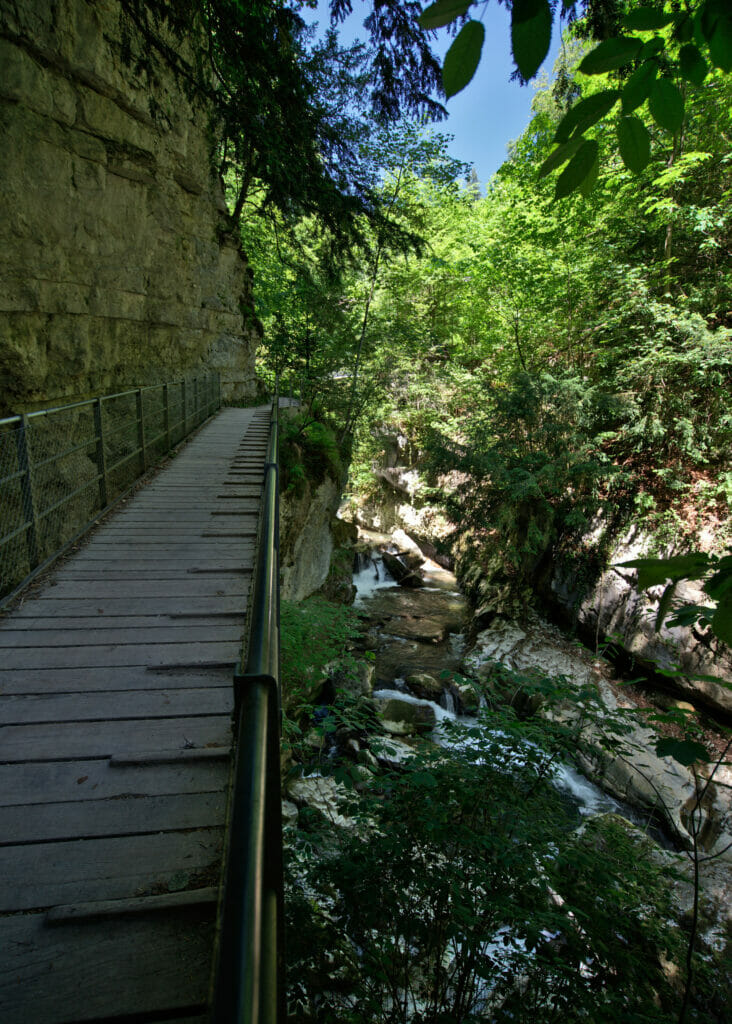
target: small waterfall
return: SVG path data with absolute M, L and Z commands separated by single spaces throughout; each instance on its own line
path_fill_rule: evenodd
M 440 698 L 441 705 L 452 715 L 457 715 L 458 711 L 458 703 L 455 694 L 449 689 L 445 689 Z

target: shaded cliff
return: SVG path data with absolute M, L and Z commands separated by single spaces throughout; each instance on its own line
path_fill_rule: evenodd
M 230 234 L 221 183 L 211 164 L 216 131 L 205 103 L 191 96 L 162 59 L 144 68 L 138 57 L 149 54 L 116 0 L 21 0 L 13 4 L 0 2 L 0 124 L 4 141 L 0 151 L 0 416 L 54 399 L 110 391 L 122 385 L 149 383 L 214 370 L 222 373 L 225 399 L 244 397 L 254 391 L 254 352 L 260 333 L 253 314 L 250 271 L 235 235 Z

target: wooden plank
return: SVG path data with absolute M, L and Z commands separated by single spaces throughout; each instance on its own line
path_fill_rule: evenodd
M 47 761 L 98 758 L 107 758 L 116 753 L 157 750 L 178 750 L 194 747 L 229 747 L 231 743 L 231 716 L 208 716 L 150 719 L 145 720 L 131 719 L 108 722 L 80 722 L 53 724 L 47 723 L 0 727 L 0 745 L 4 762 Z
M 54 669 L 90 667 L 102 668 L 116 666 L 168 666 L 205 664 L 211 662 L 235 662 L 239 658 L 241 646 L 238 642 L 224 641 L 172 643 L 138 645 L 134 644 L 112 644 L 81 647 L 26 647 L 6 650 L 2 660 L 5 670 L 20 670 L 38 668 Z
M 197 1007 L 202 1011 L 206 1000 L 214 937 L 213 911 L 209 907 L 196 911 L 182 909 L 144 918 L 128 917 L 113 921 L 80 922 L 52 928 L 46 925 L 44 914 L 14 916 L 0 921 L 0 945 L 6 951 L 0 962 L 0 1018 L 4 1024 L 59 1024 L 63 1022 L 99 1020 L 111 1016 L 123 1016 L 143 1022 L 146 1014 L 181 1011 Z M 204 1016 L 178 1018 L 189 1024 L 205 1020 Z
M 224 789 L 227 785 L 229 768 L 228 763 L 222 760 L 212 760 L 189 764 L 176 763 L 111 765 L 109 760 L 88 760 L 14 764 L 0 764 L 0 806 L 8 807 L 24 804 L 103 800 L 131 793 L 150 796 L 186 793 L 211 792 Z
M 188 610 L 167 614 L 125 614 L 131 610 L 141 611 L 139 602 L 117 602 L 117 608 L 111 610 L 101 606 L 96 602 L 88 602 L 89 611 L 85 614 L 71 602 L 55 602 L 62 607 L 57 609 L 50 603 L 45 605 L 42 614 L 13 615 L 12 619 L 6 620 L 6 628 L 15 630 L 94 629 L 100 627 L 109 627 L 110 622 L 118 623 L 121 628 L 146 628 L 152 625 L 167 626 L 181 626 L 185 624 L 201 626 L 243 623 L 244 617 L 239 599 L 238 604 L 232 601 L 235 611 L 197 611 L 188 603 Z M 152 607 L 160 608 L 160 603 L 151 603 Z M 68 614 L 62 613 L 66 607 Z
M 101 622 L 97 619 L 82 619 L 72 628 L 50 628 L 39 631 L 18 628 L 18 623 L 12 622 L 0 624 L 0 649 L 13 648 L 20 651 L 28 647 L 61 650 L 80 647 L 110 645 L 181 645 L 196 642 L 240 642 L 243 626 L 243 622 L 209 624 L 181 623 L 173 621 L 146 627 L 140 625 L 129 627 L 125 625 L 114 626 Z
M 159 833 L 183 829 L 208 828 L 223 825 L 226 808 L 226 794 L 222 791 L 217 793 L 195 793 L 154 796 L 127 794 L 109 799 L 83 802 L 77 801 L 12 806 L 4 807 L 0 813 L 0 847 L 26 843 Z
M 233 663 L 225 662 L 220 664 L 168 669 L 147 669 L 143 666 L 131 667 L 118 667 L 102 670 L 95 667 L 47 670 L 43 669 L 4 671 L 0 670 L 0 694 L 29 693 L 33 694 L 48 693 L 94 692 L 130 690 L 148 690 L 152 688 L 200 687 L 230 685 L 232 679 Z
M 143 596 L 167 598 L 193 598 L 217 596 L 242 596 L 248 594 L 251 575 L 240 575 L 225 574 L 218 578 L 196 574 L 187 574 L 177 581 L 175 588 L 171 588 L 169 582 L 151 578 L 121 581 L 112 587 L 111 583 L 91 581 L 80 588 L 77 580 L 70 578 L 53 581 L 39 594 L 39 600 L 47 600 L 107 597 L 112 599 Z M 22 606 L 28 609 L 35 598 L 34 594 L 28 593 Z
M 135 562 L 120 560 L 114 563 L 90 561 L 82 564 L 73 563 L 64 568 L 64 578 L 77 580 L 87 578 L 129 578 L 133 576 L 143 579 L 176 579 L 183 575 L 204 573 L 208 575 L 251 574 L 253 566 L 239 559 L 226 564 L 214 563 L 202 561 L 183 568 L 174 560 L 167 562 L 142 559 Z
M 114 918 L 130 914 L 143 914 L 206 905 L 216 904 L 218 896 L 218 887 L 211 886 L 195 889 L 191 889 L 154 896 L 134 897 L 124 900 L 95 901 L 58 906 L 50 909 L 46 915 L 46 923 L 52 925 L 66 924 L 70 922 L 103 918 Z
M 79 901 L 119 899 L 199 886 L 202 875 L 218 874 L 221 854 L 222 829 L 198 829 L 190 831 L 112 838 L 89 839 L 0 847 L 0 912 L 40 909 Z
M 0 720 L 3 725 L 12 725 L 49 722 L 99 721 L 116 719 L 184 717 L 205 714 L 230 715 L 233 708 L 233 685 L 202 688 L 170 688 L 155 690 L 119 691 L 46 695 L 0 695 Z

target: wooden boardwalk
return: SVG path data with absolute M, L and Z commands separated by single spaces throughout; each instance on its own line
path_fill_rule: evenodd
M 270 410 L 226 409 L 204 428 L 154 479 L 116 512 L 24 602 L 0 621 L 0 1023 L 5 1024 L 56 1024 L 79 1021 L 204 1021 L 208 999 L 231 747 L 232 670 L 239 655 L 250 583 Z

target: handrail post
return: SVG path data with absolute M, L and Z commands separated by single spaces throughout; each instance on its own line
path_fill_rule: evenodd
M 196 376 L 193 380 L 194 404 L 194 426 L 200 422 L 199 415 L 200 411 L 199 406 L 199 396 L 198 379 Z
M 187 436 L 187 413 L 186 390 L 186 381 L 184 377 L 181 382 L 181 389 L 182 425 L 182 437 Z
M 108 504 L 108 480 L 104 447 L 104 438 L 102 404 L 103 397 L 99 396 L 95 401 L 93 406 L 94 422 L 96 442 L 96 456 L 99 486 L 100 509 L 105 509 Z
M 147 471 L 147 456 L 145 440 L 143 397 L 142 387 L 136 390 L 136 410 L 138 433 L 138 447 L 141 457 L 142 472 Z
M 23 514 L 26 528 L 26 541 L 30 570 L 34 569 L 39 563 L 38 537 L 37 530 L 37 519 L 34 501 L 30 458 L 27 435 L 28 427 L 28 417 L 25 413 L 21 415 L 21 422 L 15 432 L 18 469 L 21 474 L 20 482 Z
M 166 447 L 166 451 L 170 451 L 171 445 L 170 418 L 169 411 L 169 395 L 168 384 L 167 382 L 163 384 L 163 407 L 164 429 Z

